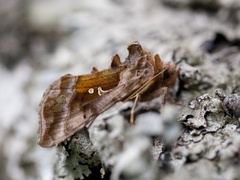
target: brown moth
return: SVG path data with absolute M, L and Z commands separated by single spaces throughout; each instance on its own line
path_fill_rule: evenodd
M 129 55 L 122 64 L 119 57 L 120 56 L 114 55 L 110 68 L 102 71 L 99 71 L 94 67 L 91 74 L 76 76 L 68 74 L 63 76 L 51 84 L 45 92 L 41 101 L 39 111 L 39 139 L 38 143 L 43 147 L 49 147 L 57 145 L 71 136 L 84 127 L 100 114 L 109 108 L 117 102 L 131 100 L 138 96 L 139 101 L 149 101 L 159 96 L 163 91 L 165 89 L 174 85 L 179 71 L 174 63 L 163 63 L 158 54 L 154 55 L 144 50 L 138 42 L 134 42 L 128 46 Z

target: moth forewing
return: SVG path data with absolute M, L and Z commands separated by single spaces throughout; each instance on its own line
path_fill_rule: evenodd
M 102 89 L 111 89 L 117 86 L 120 79 L 120 72 L 128 66 L 123 65 L 116 68 L 107 70 L 94 72 L 93 74 L 79 76 L 75 76 L 68 74 L 63 76 L 57 80 L 53 82 L 45 92 L 39 107 L 39 127 L 38 131 L 39 135 L 38 143 L 44 147 L 49 147 L 57 144 L 66 139 L 72 135 L 76 132 L 76 125 L 81 129 L 83 127 L 91 120 L 87 119 L 88 112 L 85 107 L 89 103 L 94 99 L 96 99 L 100 97 L 98 90 L 101 89 L 101 93 L 106 92 Z M 91 88 L 94 91 L 91 94 Z M 98 113 L 97 111 L 94 113 Z

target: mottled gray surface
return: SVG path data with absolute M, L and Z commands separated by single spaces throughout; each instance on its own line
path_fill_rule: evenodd
M 0 105 L 1 109 L 0 120 L 0 179 L 24 180 L 29 179 L 52 179 L 59 170 L 55 164 L 59 156 L 64 158 L 66 154 L 57 153 L 56 148 L 45 149 L 40 147 L 36 144 L 38 123 L 37 111 L 43 92 L 51 82 L 60 76 L 68 73 L 79 74 L 89 73 L 93 65 L 101 69 L 109 67 L 112 54 L 118 53 L 123 60 L 127 55 L 126 46 L 137 39 L 147 49 L 153 52 L 159 53 L 163 60 L 177 62 L 180 70 L 179 81 L 174 88 L 170 90 L 171 95 L 180 105 L 172 105 L 167 111 L 173 107 L 173 112 L 177 111 L 178 115 L 168 118 L 163 114 L 164 110 L 160 110 L 161 100 L 144 104 L 139 104 L 136 110 L 136 126 L 132 129 L 124 119 L 128 119 L 129 112 L 132 106 L 131 102 L 123 113 L 118 111 L 123 107 L 117 108 L 111 118 L 113 128 L 111 133 L 107 134 L 104 129 L 98 129 L 91 138 L 97 149 L 102 146 L 108 145 L 109 150 L 103 151 L 98 150 L 105 165 L 112 171 L 112 179 L 116 179 L 123 173 L 122 179 L 146 178 L 185 179 L 239 179 L 240 140 L 239 127 L 239 111 L 231 107 L 239 107 L 240 77 L 239 69 L 240 65 L 239 40 L 240 34 L 240 5 L 238 0 L 179 1 L 175 0 L 167 1 L 149 0 L 129 1 L 113 0 L 92 1 L 38 0 L 34 1 L 20 0 L 2 0 L 0 4 L 0 15 L 1 19 L 0 30 Z M 219 97 L 214 95 L 217 88 L 223 91 L 228 98 L 224 101 Z M 228 39 L 223 39 L 214 45 L 214 38 L 218 31 Z M 238 94 L 238 98 L 232 100 L 230 94 Z M 151 119 L 147 128 L 143 128 L 147 123 L 147 118 Z M 182 125 L 181 129 L 173 122 L 178 122 Z M 203 94 L 209 94 L 209 98 L 203 98 Z M 159 138 L 152 139 L 153 134 Z M 110 139 L 105 142 L 101 138 Z M 135 152 L 133 157 L 128 154 Z M 203 100 L 198 101 L 200 95 Z M 119 141 L 112 141 L 115 137 Z M 150 129 L 151 123 L 154 128 Z

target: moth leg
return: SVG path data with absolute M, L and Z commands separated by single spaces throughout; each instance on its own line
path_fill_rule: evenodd
M 130 119 L 130 124 L 133 125 L 134 125 L 134 112 L 137 105 L 137 103 L 139 98 L 139 94 L 136 94 L 133 106 L 131 110 Z
M 168 95 L 168 87 L 165 87 L 161 88 L 162 93 L 160 94 L 163 94 L 162 103 L 163 107 L 165 105 Z
M 160 101 L 160 98 L 162 102 L 161 103 L 161 108 L 165 105 L 168 97 L 169 97 L 168 94 L 168 87 L 164 87 L 157 89 L 155 91 L 149 92 L 145 92 L 149 94 L 145 94 L 142 96 L 141 97 L 140 101 L 149 101 L 156 98 L 159 98 Z
M 162 105 L 161 103 L 162 107 L 166 104 L 167 98 L 172 104 L 177 105 L 182 105 L 182 104 L 177 102 L 175 99 L 170 96 L 168 96 L 168 87 L 164 87 L 159 90 L 161 90 L 162 98 Z

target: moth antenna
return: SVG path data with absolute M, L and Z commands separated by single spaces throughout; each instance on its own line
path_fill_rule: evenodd
M 159 54 L 157 54 L 154 56 L 155 62 L 155 66 L 156 70 L 160 71 L 163 70 L 163 65 L 164 67 L 163 62 L 160 57 Z
M 112 59 L 111 66 L 109 67 L 114 68 L 119 67 L 121 64 L 120 58 L 118 54 L 115 54 Z
M 99 72 L 99 70 L 95 67 L 93 67 L 91 73 L 92 74 Z

